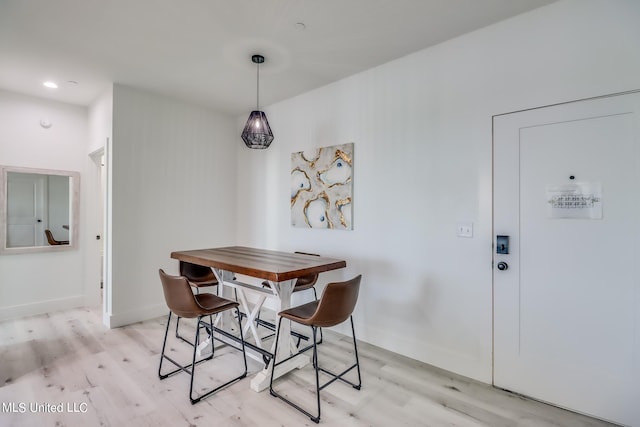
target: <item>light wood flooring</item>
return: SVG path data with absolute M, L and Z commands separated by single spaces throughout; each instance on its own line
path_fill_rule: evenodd
M 102 327 L 100 310 L 86 308 L 53 313 L 0 323 L 0 426 L 265 426 L 315 426 L 307 417 L 265 392 L 257 393 L 249 389 L 250 376 L 262 368 L 258 362 L 249 358 L 249 377 L 192 406 L 187 398 L 189 377 L 182 373 L 160 382 L 157 370 L 166 317 L 156 319 L 112 330 Z M 360 392 L 338 381 L 322 391 L 322 411 L 321 426 L 501 426 L 603 426 L 608 424 L 499 390 L 361 342 L 359 348 L 363 381 Z M 216 351 L 217 356 L 211 361 L 199 364 L 197 390 L 215 383 L 223 375 L 232 376 L 240 367 L 240 354 L 226 347 Z M 350 338 L 325 330 L 325 341 L 320 347 L 320 363 L 332 368 L 351 361 L 352 349 Z M 278 381 L 278 389 L 313 406 L 314 401 L 308 391 L 312 389 L 312 366 L 289 374 L 286 381 Z M 188 361 L 190 348 L 184 343 L 173 341 L 167 345 L 171 354 Z M 184 321 L 185 334 L 193 334 L 193 329 Z M 64 412 L 51 412 L 61 406 Z

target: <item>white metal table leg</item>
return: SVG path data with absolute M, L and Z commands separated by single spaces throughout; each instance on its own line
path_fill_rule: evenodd
M 218 295 L 222 297 L 226 297 L 225 293 L 225 289 L 230 286 L 225 286 L 225 280 L 229 280 L 233 278 L 233 273 L 222 270 L 216 268 L 212 268 L 213 273 L 218 281 Z M 225 312 L 220 315 L 215 317 L 217 318 L 214 321 L 214 326 L 224 330 L 225 323 L 233 326 L 234 323 L 229 321 L 231 315 L 229 312 Z
M 247 319 L 243 327 L 243 336 L 246 337 L 248 331 L 250 330 L 255 340 L 256 345 L 262 349 L 262 341 L 258 333 L 255 322 L 255 319 L 261 308 L 267 296 L 260 296 L 258 302 L 254 305 L 253 310 L 250 310 L 249 305 L 244 292 L 242 289 L 237 289 L 240 302 L 243 311 L 246 315 Z
M 282 360 L 297 352 L 297 348 L 291 337 L 291 327 L 290 322 L 286 321 L 282 323 L 280 333 L 277 360 Z M 291 297 L 295 280 L 291 280 L 278 283 L 269 282 L 272 288 L 278 296 L 279 306 L 276 311 L 279 312 L 290 308 L 291 304 Z M 274 373 L 274 378 L 277 378 L 294 369 L 301 368 L 308 364 L 311 361 L 307 355 L 301 354 L 297 356 L 277 367 Z M 269 387 L 272 366 L 274 362 L 274 358 L 272 358 L 267 366 L 254 377 L 251 381 L 251 386 L 252 390 L 259 392 Z M 273 353 L 275 346 L 275 339 L 270 352 Z M 276 327 L 278 322 L 276 318 Z
M 264 294 L 259 297 L 258 301 L 251 310 L 244 290 L 252 287 L 236 281 L 233 273 L 219 269 L 213 269 L 215 275 L 218 280 L 222 296 L 226 296 L 225 288 L 229 288 L 234 289 L 242 312 L 246 315 L 247 319 L 243 323 L 242 331 L 240 332 L 246 340 L 249 330 L 255 341 L 255 345 L 259 348 L 263 348 L 263 344 L 256 327 L 255 320 L 266 298 Z M 218 316 L 214 322 L 214 326 L 220 329 L 225 329 L 225 325 L 229 325 L 229 330 L 235 330 L 237 323 L 231 320 L 229 313 L 222 313 L 227 317 L 222 319 Z M 262 354 L 255 354 L 254 352 L 248 351 L 247 356 L 262 363 L 264 362 Z

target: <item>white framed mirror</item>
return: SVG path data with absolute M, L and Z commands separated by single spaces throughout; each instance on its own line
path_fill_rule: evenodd
M 80 176 L 79 172 L 6 166 L 0 166 L 0 254 L 11 254 L 50 251 L 63 251 L 77 248 L 78 243 L 79 196 Z

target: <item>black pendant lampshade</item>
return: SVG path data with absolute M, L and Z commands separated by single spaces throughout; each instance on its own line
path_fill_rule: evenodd
M 264 57 L 261 55 L 253 55 L 252 60 L 257 66 L 257 105 L 256 110 L 252 111 L 246 123 L 241 136 L 247 147 L 253 149 L 263 149 L 268 148 L 274 138 L 273 134 L 271 130 L 265 113 L 259 109 L 259 64 L 264 63 Z
M 247 147 L 254 149 L 261 149 L 268 148 L 274 138 L 273 134 L 268 123 L 266 115 L 263 111 L 252 111 L 246 123 L 241 136 Z

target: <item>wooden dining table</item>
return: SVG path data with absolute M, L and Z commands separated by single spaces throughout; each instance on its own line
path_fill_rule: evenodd
M 269 387 L 275 341 L 267 348 L 257 329 L 257 319 L 263 304 L 268 298 L 275 302 L 277 312 L 290 308 L 293 289 L 297 278 L 312 274 L 317 274 L 346 267 L 346 260 L 297 253 L 293 253 L 239 246 L 177 251 L 171 253 L 171 258 L 184 262 L 211 267 L 223 292 L 225 285 L 234 288 L 241 307 L 247 318 L 241 332 L 244 337 L 252 336 L 254 341 L 248 347 L 254 350 L 246 353 L 255 360 L 269 360 L 264 369 L 251 380 L 251 388 L 255 391 L 261 391 Z M 297 345 L 291 338 L 290 322 L 282 322 L 277 359 L 282 360 L 297 352 Z M 276 368 L 274 374 L 276 378 L 294 369 L 302 367 L 309 363 L 309 357 L 301 354 Z M 265 287 L 260 283 L 250 283 L 237 280 L 238 275 L 253 277 L 269 283 L 270 287 Z M 221 324 L 216 330 L 231 337 Z M 254 298 L 250 301 L 246 296 L 252 294 Z

